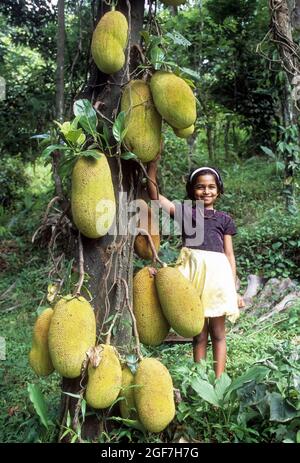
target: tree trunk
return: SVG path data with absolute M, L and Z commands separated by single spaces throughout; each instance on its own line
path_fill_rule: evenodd
M 58 0 L 58 19 L 57 42 L 57 64 L 56 87 L 56 117 L 58 121 L 62 121 L 64 116 L 64 64 L 65 42 L 65 17 L 64 13 L 65 1 L 63 0 Z
M 89 276 L 89 290 L 93 296 L 92 303 L 95 310 L 97 324 L 98 344 L 105 342 L 105 334 L 109 330 L 112 320 L 116 316 L 111 344 L 115 345 L 121 354 L 133 353 L 131 319 L 128 304 L 132 305 L 133 250 L 134 238 L 127 230 L 125 235 L 112 236 L 108 234 L 99 239 L 90 239 L 82 237 L 84 260 L 84 270 Z M 137 61 L 136 46 L 140 41 L 140 32 L 143 26 L 144 8 L 144 2 L 139 0 L 119 0 L 117 8 L 125 14 L 131 27 L 128 48 L 130 52 L 130 69 L 126 66 L 119 72 L 111 76 L 101 73 L 92 62 L 90 69 L 90 76 L 86 86 L 79 98 L 89 98 L 95 107 L 99 107 L 102 115 L 110 120 L 114 120 L 118 112 L 122 87 L 129 79 L 129 73 L 136 69 Z M 114 157 L 108 158 L 111 170 L 117 204 L 119 200 L 119 195 L 122 191 L 128 195 L 126 203 L 119 205 L 117 213 L 117 227 L 123 224 L 125 217 L 127 203 L 136 198 L 138 185 L 141 173 L 140 167 L 134 161 L 121 161 Z M 105 425 L 105 417 L 107 411 L 86 417 L 81 429 L 81 436 L 86 439 L 92 439 L 97 437 Z M 61 405 L 61 424 L 63 425 L 69 411 L 73 420 L 73 428 L 77 425 L 76 410 L 79 401 L 63 394 Z M 63 378 L 63 391 L 79 394 L 80 389 L 80 379 L 71 380 Z M 110 9 L 102 0 L 97 12 L 97 22 L 104 13 Z M 128 4 L 130 8 L 129 16 Z

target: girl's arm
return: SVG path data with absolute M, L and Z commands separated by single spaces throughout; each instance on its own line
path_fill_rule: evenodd
M 158 155 L 156 159 L 148 164 L 148 174 L 147 187 L 149 196 L 151 200 L 159 200 L 160 205 L 170 216 L 174 217 L 175 207 L 172 202 L 158 192 L 157 181 L 157 165 L 160 155 Z
M 232 241 L 232 236 L 230 235 L 224 235 L 224 252 L 228 259 L 231 267 L 234 279 L 235 284 L 236 286 L 236 265 L 235 258 Z M 238 303 L 238 307 L 240 308 L 245 307 L 245 304 L 243 299 L 241 295 L 237 294 Z

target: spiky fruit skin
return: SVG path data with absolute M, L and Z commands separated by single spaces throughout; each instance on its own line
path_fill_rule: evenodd
M 109 11 L 100 20 L 95 29 L 92 37 L 91 52 L 98 69 L 107 74 L 113 74 L 119 71 L 124 66 L 125 60 L 125 56 L 124 52 L 127 43 L 128 29 L 128 25 L 126 17 L 118 11 Z
M 140 199 L 138 200 L 139 212 L 139 220 L 137 226 L 148 231 L 152 239 L 156 252 L 159 252 L 160 244 L 159 225 L 156 218 L 154 213 L 144 200 Z M 138 234 L 135 239 L 134 246 L 135 251 L 141 258 L 150 260 L 153 256 L 151 247 L 147 236 L 142 234 Z
M 176 136 L 180 138 L 186 138 L 193 134 L 195 128 L 193 123 L 191 126 L 184 129 L 173 129 Z
M 162 3 L 169 6 L 179 6 L 183 4 L 185 4 L 186 0 L 161 0 Z
M 157 71 L 152 77 L 150 83 L 151 90 L 155 106 L 157 110 L 165 121 L 174 128 L 179 129 L 183 129 L 191 126 L 196 121 L 196 101 L 193 93 L 190 87 L 183 79 L 172 73 L 163 71 Z
M 73 220 L 76 226 L 84 236 L 95 239 L 107 234 L 114 221 L 116 209 L 116 203 L 110 168 L 105 155 L 101 153 L 100 159 L 95 159 L 91 157 L 81 157 L 76 163 L 73 169 L 72 178 L 71 204 Z
M 29 361 L 30 365 L 35 372 L 39 376 L 47 376 L 52 373 L 54 369 L 49 352 L 48 341 L 48 334 L 51 321 L 53 314 L 53 310 L 50 308 L 48 308 L 42 312 L 37 319 L 34 326 L 32 342 L 32 346 L 31 350 L 29 354 Z
M 87 300 L 83 297 L 75 298 L 69 295 L 58 301 L 54 308 L 54 313 L 51 321 L 48 338 L 50 355 L 55 370 L 62 376 L 68 378 L 75 378 L 80 376 L 82 364 L 89 348 L 95 346 L 96 334 L 96 323 L 93 309 Z
M 148 266 L 138 272 L 134 277 L 133 282 L 133 309 L 137 324 L 137 327 L 140 339 L 143 344 L 155 346 L 161 344 L 168 334 L 170 326 L 162 311 L 155 284 L 155 278 L 150 274 Z
M 154 159 L 157 155 L 160 149 L 161 141 L 161 132 L 162 120 L 154 105 L 149 86 L 147 83 L 141 80 L 134 80 L 127 85 L 122 96 L 121 103 L 121 110 L 126 112 L 125 126 L 127 130 L 123 143 L 127 150 L 133 152 L 142 162 L 147 163 Z
M 122 383 L 122 371 L 120 362 L 113 347 L 109 345 L 100 345 L 103 349 L 100 364 L 95 368 L 90 364 L 88 368 L 88 381 L 86 391 L 86 402 L 92 407 L 96 409 L 101 409 L 110 407 L 117 398 L 120 392 Z
M 180 335 L 184 337 L 190 337 L 198 335 L 202 331 L 204 324 L 204 313 L 202 303 L 199 294 L 190 281 L 181 274 L 178 269 L 169 267 L 160 268 L 155 277 L 155 281 L 158 295 L 164 315 L 174 330 Z
M 155 359 L 151 358 L 144 358 L 139 365 L 135 377 L 135 383 L 134 394 L 135 402 L 139 418 L 143 425 L 148 431 L 158 433 L 165 429 L 175 416 L 175 406 L 173 392 L 173 384 L 172 379 L 167 369 L 162 363 Z
M 137 419 L 137 415 L 136 410 L 134 399 L 134 376 L 128 366 L 124 366 L 122 369 L 122 385 L 121 390 L 119 396 L 124 399 L 119 401 L 120 407 L 120 413 L 122 418 L 127 419 Z

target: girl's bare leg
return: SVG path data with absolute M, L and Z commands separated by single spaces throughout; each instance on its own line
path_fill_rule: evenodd
M 202 359 L 206 359 L 206 354 L 208 339 L 208 321 L 206 318 L 205 321 L 203 329 L 201 333 L 193 338 L 193 350 L 194 362 L 198 362 Z
M 211 317 L 209 321 L 209 331 L 212 343 L 213 351 L 213 357 L 215 362 L 214 367 L 215 373 L 217 378 L 221 376 L 225 369 L 226 359 L 226 346 L 225 323 L 225 315 L 220 317 Z

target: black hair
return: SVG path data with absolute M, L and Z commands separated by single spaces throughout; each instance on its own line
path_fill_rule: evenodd
M 194 186 L 196 182 L 197 177 L 201 175 L 205 175 L 209 174 L 214 176 L 216 183 L 219 195 L 223 194 L 224 192 L 224 188 L 223 183 L 220 172 L 217 168 L 209 166 L 208 168 L 204 168 L 199 171 L 198 176 L 196 173 L 193 177 L 193 173 L 197 171 L 200 168 L 193 168 L 190 172 L 186 178 L 186 189 L 187 195 L 189 199 L 194 200 Z

